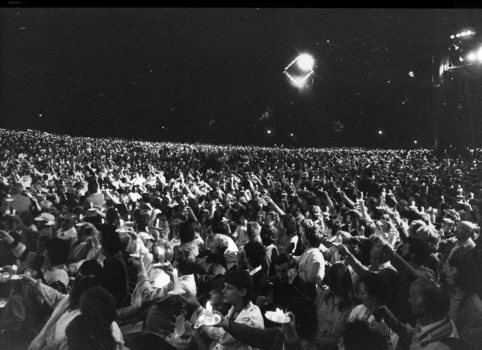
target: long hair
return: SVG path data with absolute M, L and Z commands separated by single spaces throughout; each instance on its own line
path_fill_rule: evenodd
M 341 262 L 337 262 L 330 267 L 327 272 L 325 276 L 324 281 L 328 286 L 331 291 L 336 295 L 342 297 L 342 302 L 338 306 L 338 310 L 341 311 L 345 310 L 353 304 L 355 299 L 353 286 L 349 270 L 348 269 L 345 264 Z

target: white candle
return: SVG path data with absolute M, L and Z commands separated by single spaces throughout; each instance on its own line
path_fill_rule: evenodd
M 159 218 L 158 219 L 157 217 L 155 226 L 156 228 L 159 227 Z
M 132 220 L 131 219 L 131 215 L 129 213 L 128 215 L 128 221 Z
M 93 208 L 93 202 L 90 202 L 90 208 Z
M 83 215 L 81 214 L 79 214 L 79 221 L 82 221 L 83 219 Z

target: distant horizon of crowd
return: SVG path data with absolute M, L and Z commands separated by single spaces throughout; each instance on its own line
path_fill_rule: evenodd
M 398 149 L 370 149 L 358 147 L 306 148 L 197 144 L 56 135 L 34 130 L 19 131 L 0 129 L 0 268 L 0 295 L 8 305 L 0 309 L 0 346 L 5 333 L 8 339 L 27 338 L 30 342 L 29 350 L 46 349 L 210 349 L 384 350 L 389 349 L 476 349 L 482 347 L 482 236 L 482 149 L 466 147 L 462 150 Z

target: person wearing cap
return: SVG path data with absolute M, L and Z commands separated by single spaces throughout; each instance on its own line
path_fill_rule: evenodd
M 53 238 L 54 234 L 55 216 L 49 213 L 44 212 L 39 215 L 39 216 L 35 217 L 34 221 L 35 221 L 39 234 L 39 237 L 45 236 L 49 238 Z

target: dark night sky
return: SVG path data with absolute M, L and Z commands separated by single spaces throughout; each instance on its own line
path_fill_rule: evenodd
M 196 141 L 220 143 L 275 143 L 317 145 L 386 145 L 406 146 L 416 138 L 429 145 L 433 102 L 432 73 L 432 55 L 448 47 L 449 35 L 465 28 L 475 28 L 482 20 L 482 9 L 289 9 L 125 8 L 27 8 L 13 9 L 1 8 L 0 13 L 0 100 L 1 126 L 7 128 L 27 128 L 78 135 L 107 136 L 155 140 Z M 317 63 L 312 88 L 301 93 L 289 84 L 283 73 L 284 67 L 301 52 L 312 53 Z M 336 133 L 333 127 L 337 121 L 342 127 Z M 385 131 L 382 137 L 376 136 L 379 129 Z M 272 135 L 265 134 L 269 127 Z

